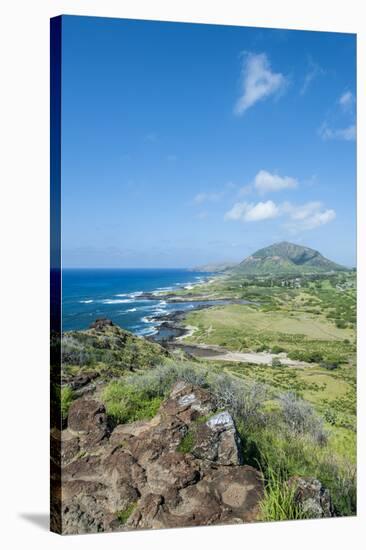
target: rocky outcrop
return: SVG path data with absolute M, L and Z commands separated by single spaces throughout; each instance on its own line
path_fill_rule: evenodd
M 315 478 L 303 478 L 296 476 L 290 479 L 288 483 L 294 490 L 294 499 L 295 503 L 304 514 L 306 517 L 315 518 L 332 517 L 334 513 L 333 507 L 329 491 L 322 485 L 320 481 Z
M 78 399 L 71 404 L 68 416 L 68 424 L 69 432 L 73 432 L 79 436 L 82 440 L 82 446 L 86 449 L 91 449 L 98 445 L 100 442 L 108 437 L 109 433 L 105 408 L 103 404 L 93 399 Z
M 98 330 L 99 331 L 104 329 L 108 327 L 114 326 L 113 322 L 109 319 L 105 318 L 98 318 L 100 319 L 96 319 L 93 323 L 91 323 L 89 328 L 92 329 Z
M 255 521 L 258 514 L 258 505 L 263 493 L 263 482 L 258 470 L 242 464 L 239 440 L 233 419 L 227 411 L 216 412 L 213 397 L 206 390 L 179 381 L 173 388 L 169 397 L 161 406 L 157 415 L 149 421 L 141 421 L 116 426 L 110 434 L 103 404 L 95 400 L 84 397 L 74 402 L 70 408 L 67 428 L 62 434 L 63 478 L 63 502 L 62 513 L 63 533 L 94 532 L 127 529 L 158 528 Z
M 240 442 L 235 427 L 234 422 L 230 414 L 227 411 L 219 413 L 212 417 L 206 422 L 198 425 L 194 433 L 195 442 L 191 453 L 198 458 L 209 460 L 221 465 L 237 465 L 241 464 Z

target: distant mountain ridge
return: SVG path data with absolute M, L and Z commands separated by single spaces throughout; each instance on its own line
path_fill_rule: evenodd
M 200 272 L 205 273 L 205 272 L 210 273 L 217 273 L 226 271 L 238 265 L 237 262 L 217 262 L 213 263 L 196 266 L 190 269 L 190 271 Z
M 294 274 L 317 273 L 335 271 L 344 271 L 349 269 L 326 258 L 319 252 L 311 248 L 284 241 L 285 242 L 276 243 L 267 247 L 260 249 L 237 265 L 232 270 L 232 272 L 251 275 L 280 274 Z

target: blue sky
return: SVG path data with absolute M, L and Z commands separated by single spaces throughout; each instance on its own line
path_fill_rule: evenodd
M 62 75 L 62 231 L 63 265 L 67 267 L 186 267 L 213 261 L 240 260 L 262 247 L 284 239 L 318 249 L 330 258 L 346 265 L 355 265 L 355 234 L 356 148 L 355 144 L 356 36 L 349 34 L 312 32 L 63 16 Z

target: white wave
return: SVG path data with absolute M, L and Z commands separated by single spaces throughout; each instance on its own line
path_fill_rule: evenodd
M 94 300 L 90 299 L 88 300 L 82 300 L 78 303 L 90 304 L 88 303 L 93 303 Z
M 131 309 L 127 309 L 126 312 L 133 312 L 137 311 L 137 308 L 129 308 Z
M 155 314 L 166 314 L 167 312 L 167 310 L 163 308 L 156 308 L 154 311 Z
M 141 329 L 137 331 L 136 330 L 136 334 L 140 336 L 147 336 L 155 334 L 158 332 L 155 328 L 143 328 L 145 329 Z
M 154 293 L 153 294 L 157 293 L 155 292 L 158 291 L 168 291 L 172 290 L 173 287 L 172 286 L 168 286 L 166 287 L 158 287 Z
M 154 303 L 153 306 L 150 302 L 150 304 L 145 306 L 141 306 L 137 309 L 139 309 L 139 311 L 151 311 L 153 312 L 157 306 Z
M 132 297 L 135 298 L 143 294 L 143 292 L 141 291 L 136 291 L 131 293 L 128 295 Z
M 147 323 L 154 323 L 153 319 L 152 319 L 149 317 L 143 317 L 141 320 L 142 322 Z
M 134 301 L 135 300 L 127 299 L 105 299 L 107 300 L 103 300 L 100 302 L 106 305 L 120 304 L 125 303 L 133 303 Z

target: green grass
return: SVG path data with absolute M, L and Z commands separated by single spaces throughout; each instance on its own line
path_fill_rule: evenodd
M 335 453 L 333 444 L 320 445 L 313 441 L 308 436 L 298 435 L 288 431 L 279 422 L 269 422 L 267 426 L 254 432 L 246 430 L 243 426 L 239 427 L 244 446 L 245 460 L 252 465 L 261 469 L 266 481 L 266 491 L 263 506 L 263 513 L 266 514 L 266 519 L 296 519 L 292 516 L 298 512 L 288 507 L 289 501 L 289 493 L 284 484 L 291 476 L 312 477 L 319 479 L 325 487 L 329 489 L 337 515 L 342 516 L 354 515 L 356 510 L 356 480 L 355 467 L 350 461 Z M 290 515 L 285 518 L 280 515 L 284 513 Z
M 268 349 L 279 348 L 285 351 L 298 351 L 298 344 L 315 343 L 315 347 L 326 346 L 329 355 L 333 350 L 332 343 L 336 345 L 336 350 L 349 351 L 351 346 L 343 341 L 350 338 L 353 333 L 348 329 L 339 329 L 325 318 L 302 312 L 274 311 L 265 311 L 246 305 L 231 304 L 231 305 L 214 307 L 193 312 L 187 315 L 185 320 L 186 324 L 194 326 L 198 329 L 187 341 L 210 344 L 218 344 L 234 351 L 256 350 L 260 347 Z
M 290 485 L 285 481 L 281 471 L 276 472 L 269 465 L 266 470 L 266 474 L 264 496 L 260 504 L 260 519 L 263 521 L 277 521 L 288 520 L 305 519 L 306 515 L 295 502 L 295 493 L 296 487 Z
M 152 397 L 145 392 L 129 386 L 122 380 L 117 380 L 109 383 L 105 388 L 102 394 L 102 400 L 105 404 L 107 413 L 113 424 L 117 424 L 126 423 L 138 420 L 142 420 L 152 418 L 157 413 L 163 398 L 159 396 Z
M 70 387 L 66 386 L 65 386 L 61 388 L 61 413 L 62 419 L 66 419 L 68 415 L 69 409 L 73 400 L 75 399 L 75 395 L 73 391 Z
M 177 448 L 177 451 L 183 453 L 190 453 L 192 450 L 194 446 L 195 442 L 195 438 L 193 432 L 190 430 L 185 434 Z
M 63 336 L 62 343 L 62 371 L 65 378 L 84 372 L 97 372 L 101 377 L 119 376 L 135 370 L 149 368 L 165 361 L 168 354 L 160 345 L 138 337 L 116 326 L 106 327 L 103 331 L 90 330 L 66 332 Z
M 136 508 L 136 503 L 132 503 L 124 509 L 117 512 L 117 518 L 119 522 L 121 525 L 125 525 L 128 519 Z

